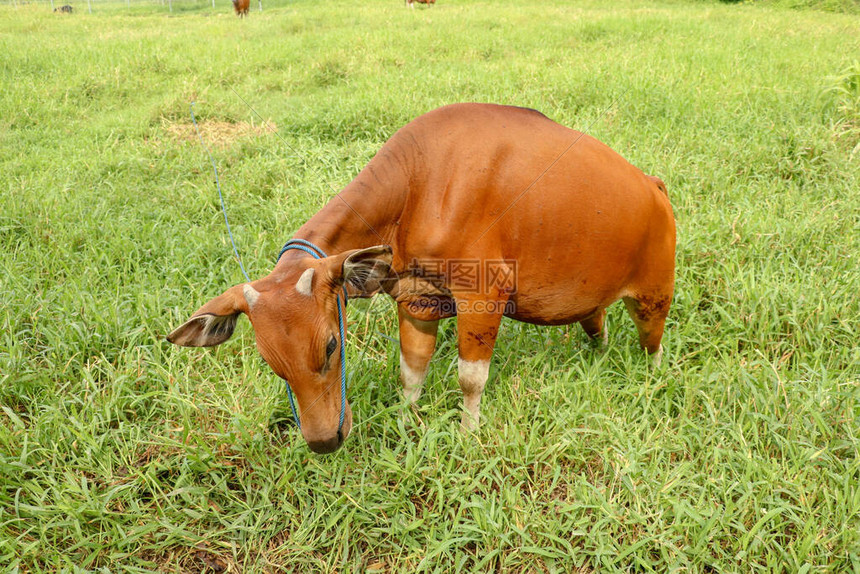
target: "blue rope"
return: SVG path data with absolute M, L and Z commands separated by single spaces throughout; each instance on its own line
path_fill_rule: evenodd
M 347 388 L 346 383 L 345 331 L 343 310 L 348 300 L 345 285 L 343 291 L 343 303 L 340 296 L 336 296 L 340 339 L 341 381 L 341 406 L 339 420 L 338 432 L 341 431 L 345 416 L 346 392 Z M 287 250 L 299 250 L 309 254 L 315 259 L 319 259 L 327 257 L 324 251 L 312 243 L 301 239 L 290 239 L 279 252 L 278 261 Z M 297 427 L 301 430 L 301 425 L 291 388 L 288 381 L 284 379 L 291 409 Z
M 241 257 L 239 253 L 229 224 L 228 219 L 215 161 L 203 140 L 193 111 L 194 102 L 190 102 L 190 110 L 191 118 L 200 142 L 206 151 L 208 155 L 213 168 L 222 211 L 230 240 L 232 245 L 235 256 L 239 264 L 243 274 L 249 283 L 251 281 L 243 265 Z
M 310 255 L 316 259 L 326 258 L 328 255 L 318 247 L 309 241 L 301 239 L 290 239 L 284 246 L 278 254 L 277 260 L 278 262 L 284 253 L 289 250 L 300 250 Z M 343 290 L 344 304 L 348 303 L 348 296 L 346 287 L 344 285 Z
M 290 239 L 280 251 L 277 259 L 279 260 L 285 251 L 292 249 L 300 249 L 312 255 L 316 259 L 328 257 L 327 256 L 324 251 L 309 241 L 301 239 Z

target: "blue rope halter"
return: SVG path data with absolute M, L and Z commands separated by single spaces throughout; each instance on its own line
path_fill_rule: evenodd
M 343 291 L 343 304 L 340 295 L 336 295 L 340 338 L 341 382 L 341 406 L 339 420 L 338 432 L 341 431 L 345 416 L 346 390 L 345 345 L 344 310 L 348 299 L 345 285 Z M 327 257 L 326 253 L 311 242 L 301 239 L 290 239 L 284 246 L 278 254 L 278 261 L 287 250 L 299 250 L 311 255 L 315 260 Z M 291 388 L 288 381 L 284 379 L 293 416 L 297 427 L 301 430 L 301 425 Z

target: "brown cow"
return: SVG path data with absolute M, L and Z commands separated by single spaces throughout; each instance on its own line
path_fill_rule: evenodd
M 663 182 L 646 175 L 598 140 L 565 127 L 530 109 L 485 104 L 455 104 L 425 114 L 396 132 L 352 182 L 294 234 L 312 243 L 331 255 L 318 260 L 299 250 L 286 251 L 267 277 L 231 288 L 204 305 L 167 337 L 178 346 L 212 346 L 229 339 L 240 312 L 250 316 L 260 353 L 275 372 L 291 384 L 301 409 L 301 430 L 311 449 L 320 453 L 336 450 L 351 430 L 352 413 L 338 391 L 341 362 L 336 298 L 345 284 L 354 296 L 369 296 L 381 288 L 398 303 L 401 377 L 407 401 L 417 401 L 435 345 L 438 320 L 457 315 L 459 336 L 459 382 L 464 395 L 463 427 L 473 430 L 479 422 L 479 406 L 502 316 L 544 326 L 579 322 L 590 337 L 606 343 L 605 308 L 621 297 L 638 330 L 640 344 L 659 361 L 662 336 L 674 286 L 675 224 Z M 342 429 L 337 420 L 342 408 L 346 411 Z
M 243 17 L 248 15 L 249 10 L 250 0 L 233 0 L 234 9 L 236 13 L 239 17 Z

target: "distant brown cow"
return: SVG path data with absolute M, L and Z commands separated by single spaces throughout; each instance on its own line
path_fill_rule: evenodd
M 236 14 L 240 17 L 247 16 L 249 10 L 250 0 L 232 0 Z
M 414 3 L 416 2 L 418 3 L 431 5 L 435 4 L 435 0 L 406 0 L 406 6 L 411 7 L 414 9 Z
M 62 6 L 54 9 L 54 12 L 65 13 L 69 13 L 70 15 L 73 11 L 73 7 L 70 5 L 64 5 Z

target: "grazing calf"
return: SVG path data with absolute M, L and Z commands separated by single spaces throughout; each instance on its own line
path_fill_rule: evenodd
M 240 17 L 247 16 L 249 11 L 250 0 L 232 0 L 236 14 Z
M 301 412 L 301 430 L 311 449 L 319 453 L 337 450 L 352 427 L 352 415 L 342 387 L 344 328 L 340 319 L 343 289 L 352 297 L 366 297 L 383 290 L 398 303 L 401 378 L 406 400 L 418 400 L 435 345 L 439 319 L 458 317 L 459 382 L 464 395 L 463 427 L 473 429 L 479 424 L 479 407 L 502 317 L 542 325 L 580 323 L 590 338 L 606 341 L 605 315 L 607 306 L 622 298 L 638 331 L 640 344 L 657 362 L 674 286 L 675 222 L 664 184 L 657 178 L 646 175 L 598 140 L 565 127 L 534 110 L 486 104 L 456 104 L 437 109 L 416 119 L 394 134 L 356 178 L 294 234 L 303 246 L 284 251 L 270 275 L 232 288 L 205 304 L 167 338 L 182 346 L 215 346 L 229 339 L 240 312 L 250 317 L 261 356 L 294 390 Z

